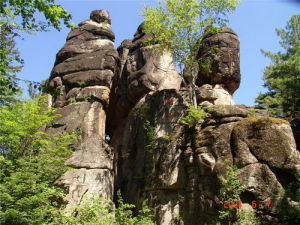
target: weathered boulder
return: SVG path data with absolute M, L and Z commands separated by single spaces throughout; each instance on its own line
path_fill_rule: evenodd
M 246 152 L 255 156 L 258 160 L 267 164 L 271 167 L 281 169 L 292 172 L 295 171 L 300 170 L 300 156 L 296 149 L 296 145 L 291 128 L 288 122 L 284 120 L 272 118 L 246 118 L 237 123 L 232 134 L 232 142 L 235 149 L 242 152 Z M 239 154 L 235 156 L 239 159 Z
M 199 87 L 205 84 L 209 84 L 213 85 L 218 84 L 220 85 L 232 95 L 238 88 L 240 84 L 240 71 L 239 38 L 231 29 L 227 28 L 222 28 L 221 31 L 215 32 L 208 30 L 202 40 L 200 46 L 198 53 L 198 58 L 199 70 L 198 77 L 196 83 Z
M 89 53 L 99 50 L 107 50 L 114 49 L 114 42 L 115 36 L 112 31 L 111 24 L 111 20 L 108 11 L 104 10 L 96 10 L 91 12 L 90 19 L 82 22 L 68 34 L 66 43 L 62 49 L 57 53 L 55 65 L 60 63 L 67 59 L 75 56 L 80 54 Z
M 52 102 L 54 107 L 62 107 L 68 104 L 71 98 L 75 98 L 76 101 L 85 101 L 91 94 L 87 94 L 87 89 L 77 89 L 80 88 L 95 86 L 105 86 L 111 89 L 114 76 L 119 73 L 120 69 L 119 55 L 117 51 L 114 47 L 114 41 L 115 37 L 111 27 L 111 22 L 109 14 L 106 10 L 95 10 L 90 14 L 90 19 L 82 22 L 68 34 L 67 41 L 61 50 L 57 53 L 55 62 L 48 84 L 54 90 L 55 94 L 51 92 L 53 97 Z M 103 101 L 103 97 L 98 97 L 102 94 L 94 92 L 93 96 Z M 105 101 L 107 105 L 109 97 L 105 96 Z
M 74 88 L 69 91 L 67 97 L 66 95 L 66 99 L 71 102 L 73 98 L 74 101 L 87 101 L 96 100 L 102 102 L 105 106 L 107 105 L 109 101 L 109 97 L 110 89 L 104 86 L 90 86 L 92 87 L 78 88 Z
M 106 114 L 101 103 L 97 102 L 78 102 L 66 106 L 56 111 L 56 113 L 61 117 L 56 118 L 52 125 L 47 128 L 47 132 L 52 133 L 57 133 L 70 132 L 80 130 L 82 138 L 89 137 L 95 135 L 100 136 L 104 141 L 105 129 L 105 122 Z
M 196 95 L 198 102 L 203 103 L 201 102 L 207 101 L 213 104 L 214 105 L 234 105 L 234 103 L 232 95 L 227 92 L 222 86 L 218 85 L 218 84 L 213 86 L 208 84 L 206 84 L 196 89 Z
M 112 151 L 110 148 L 99 136 L 95 135 L 88 138 L 87 138 L 76 147 L 76 150 L 72 155 L 66 162 L 65 164 L 74 168 L 99 169 L 104 169 L 113 170 L 113 163 L 112 165 L 113 155 Z
M 111 19 L 108 11 L 106 10 L 95 10 L 93 11 L 92 11 L 90 15 L 90 19 L 92 19 L 94 21 L 99 23 L 104 22 L 110 24 L 111 24 Z
M 74 151 L 71 156 L 65 163 L 67 165 L 73 168 L 72 170 L 68 171 L 61 177 L 57 180 L 56 184 L 66 188 L 68 193 L 65 199 L 67 203 L 66 213 L 75 205 L 80 205 L 85 198 L 95 195 L 101 196 L 109 199 L 113 199 L 113 162 L 114 154 L 112 150 L 105 142 L 105 126 L 106 114 L 101 103 L 97 101 L 91 102 L 79 102 L 67 105 L 55 112 L 61 116 L 57 118 L 52 125 L 46 128 L 46 132 L 55 134 L 77 132 L 79 141 L 74 147 L 73 145 Z

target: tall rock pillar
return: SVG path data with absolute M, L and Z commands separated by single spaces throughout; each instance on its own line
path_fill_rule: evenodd
M 55 64 L 48 82 L 49 88 L 52 89 L 52 107 L 62 107 L 56 111 L 62 116 L 57 118 L 54 124 L 46 130 L 50 133 L 69 132 L 76 130 L 80 133 L 81 141 L 75 146 L 72 156 L 66 161 L 66 165 L 74 168 L 66 172 L 62 177 L 58 179 L 57 184 L 63 186 L 67 189 L 68 193 L 66 197 L 69 206 L 81 204 L 82 200 L 88 196 L 96 195 L 111 199 L 113 195 L 113 153 L 110 147 L 105 143 L 105 134 L 106 112 L 109 101 L 109 95 L 114 75 L 119 72 L 119 64 L 118 53 L 114 47 L 114 34 L 111 29 L 111 22 L 109 14 L 106 10 L 95 10 L 90 14 L 90 19 L 82 22 L 67 35 L 67 42 L 57 54 Z

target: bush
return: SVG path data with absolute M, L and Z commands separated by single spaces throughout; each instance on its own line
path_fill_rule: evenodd
M 187 114 L 186 116 L 182 118 L 180 122 L 185 125 L 192 126 L 194 126 L 200 119 L 208 117 L 208 114 L 202 110 L 202 107 L 200 106 L 194 107 L 196 106 L 190 105 L 187 110 Z
M 230 161 L 225 161 L 226 165 L 225 170 L 225 174 L 220 179 L 221 182 L 220 195 L 219 197 L 222 202 L 227 201 L 240 201 L 240 195 L 245 189 L 245 187 L 241 185 L 238 179 L 237 175 L 238 169 L 235 167 L 230 165 Z M 234 208 L 222 208 L 219 212 L 218 221 L 216 221 L 212 224 L 219 225 L 228 225 L 232 224 L 237 225 L 249 225 L 247 224 L 255 225 L 259 224 L 256 217 L 254 212 L 241 209 L 237 215 L 237 210 Z M 235 221 L 237 222 L 232 222 Z
M 19 225 L 37 225 L 44 224 L 50 220 L 50 215 L 58 210 L 63 203 L 63 198 L 65 194 L 64 190 L 53 185 L 56 179 L 62 175 L 67 168 L 63 163 L 71 154 L 70 146 L 74 141 L 77 135 L 52 135 L 42 132 L 41 128 L 47 124 L 51 123 L 57 116 L 53 115 L 53 109 L 46 109 L 46 102 L 44 97 L 40 96 L 32 100 L 18 101 L 10 105 L 0 107 L 0 210 L 0 224 Z
M 58 215 L 55 220 L 51 225 L 58 225 L 56 224 L 65 225 L 154 225 L 153 216 L 150 209 L 144 204 L 142 210 L 140 210 L 138 216 L 134 217 L 132 211 L 135 206 L 131 204 L 124 203 L 124 202 L 119 192 L 118 194 L 119 198 L 118 202 L 118 206 L 115 210 L 113 207 L 114 204 L 109 200 L 103 198 L 97 197 L 92 197 L 85 200 L 81 206 L 77 206 L 73 208 L 74 213 L 65 217 L 62 213 Z

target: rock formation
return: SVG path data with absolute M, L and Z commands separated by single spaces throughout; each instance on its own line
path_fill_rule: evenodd
M 112 200 L 114 179 L 113 165 L 114 153 L 105 141 L 105 134 L 106 112 L 109 102 L 109 98 L 114 76 L 119 73 L 120 65 L 118 53 L 114 46 L 114 34 L 111 29 L 110 17 L 107 11 L 103 10 L 96 10 L 91 13 L 90 19 L 82 22 L 73 30 L 68 35 L 66 44 L 63 47 L 57 54 L 55 64 L 48 82 L 49 86 L 58 90 L 58 94 L 54 94 L 52 99 L 54 107 L 62 107 L 56 112 L 61 115 L 47 131 L 52 133 L 77 131 L 80 135 L 81 139 L 75 149 L 73 155 L 65 164 L 75 169 L 66 172 L 56 183 L 67 188 L 68 194 L 66 198 L 69 206 L 80 204 L 85 196 L 90 196 L 95 193 Z
M 146 39 L 147 35 L 142 30 L 142 23 L 139 27 L 132 40 L 124 40 L 118 50 L 120 55 L 121 67 L 120 75 L 115 77 L 115 88 L 111 97 L 110 118 L 108 118 L 108 122 L 109 130 L 115 129 L 126 117 L 135 104 L 143 97 L 147 94 L 160 90 L 167 89 L 174 89 L 179 90 L 180 88 L 182 79 L 177 70 L 173 62 L 171 54 L 166 52 L 163 54 L 155 54 L 155 46 L 144 46 L 142 41 Z
M 246 187 L 240 197 L 245 208 L 249 208 L 253 200 L 257 202 L 257 216 L 268 224 L 280 224 L 279 210 L 282 198 L 278 195 L 293 182 L 298 181 L 294 174 L 300 171 L 300 154 L 296 149 L 295 141 L 289 123 L 284 120 L 265 117 L 262 111 L 258 117 L 250 117 L 251 111 L 247 106 L 233 104 L 232 94 L 239 86 L 240 81 L 239 64 L 239 41 L 237 35 L 231 30 L 226 28 L 217 33 L 208 33 L 202 41 L 199 51 L 199 69 L 196 94 L 198 102 L 210 116 L 199 120 L 195 126 L 185 126 L 180 122 L 190 103 L 187 92 L 181 85 L 182 80 L 168 52 L 157 54 L 155 46 L 145 46 L 143 40 L 147 39 L 147 34 L 139 27 L 132 40 L 125 40 L 117 50 L 114 47 L 114 35 L 111 30 L 109 13 L 104 10 L 96 10 L 91 13 L 90 19 L 80 23 L 76 28 L 69 33 L 66 44 L 57 54 L 55 64 L 48 83 L 52 92 L 53 107 L 62 107 L 56 111 L 61 115 L 46 131 L 52 133 L 76 131 L 80 133 L 81 140 L 74 148 L 74 153 L 65 163 L 74 169 L 65 173 L 57 182 L 68 190 L 67 200 L 69 206 L 80 204 L 84 198 L 96 194 L 111 199 L 116 191 L 120 189 L 125 200 L 140 207 L 145 198 L 154 210 L 157 224 L 167 225 L 176 224 L 209 224 L 217 218 L 218 211 L 224 207 L 221 195 L 222 180 L 228 164 L 239 169 L 238 176 L 240 183 Z M 270 208 L 263 205 L 266 200 L 272 200 Z M 108 144 L 104 139 L 108 133 L 112 139 Z M 294 199 L 290 199 L 291 204 L 295 204 Z

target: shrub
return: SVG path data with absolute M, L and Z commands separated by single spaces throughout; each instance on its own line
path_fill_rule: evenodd
M 57 215 L 55 221 L 50 225 L 55 225 L 59 224 L 64 225 L 154 225 L 153 216 L 150 209 L 144 204 L 138 215 L 134 217 L 132 210 L 135 206 L 131 204 L 124 203 L 124 201 L 118 191 L 118 195 L 119 199 L 118 202 L 118 206 L 115 210 L 113 206 L 114 205 L 111 201 L 100 197 L 91 197 L 85 200 L 83 204 L 79 206 L 75 206 L 73 209 L 74 213 L 66 216 L 61 213 Z
M 241 185 L 238 179 L 237 175 L 238 169 L 235 167 L 230 165 L 230 161 L 225 161 L 226 164 L 225 169 L 225 174 L 220 179 L 221 183 L 220 194 L 220 199 L 222 202 L 227 201 L 240 201 L 240 195 L 245 189 L 245 187 Z M 228 224 L 239 225 L 249 225 L 247 224 L 255 225 L 259 224 L 256 217 L 254 212 L 241 209 L 236 219 L 236 208 L 222 208 L 219 212 L 218 220 L 212 224 L 219 225 L 224 225 Z M 235 221 L 237 222 L 232 222 Z
M 187 114 L 186 116 L 182 118 L 180 122 L 185 125 L 192 126 L 194 126 L 200 119 L 208 117 L 208 114 L 202 110 L 202 107 L 200 106 L 194 107 L 196 106 L 190 105 L 187 110 Z
M 58 210 L 59 206 L 63 204 L 64 190 L 53 185 L 56 179 L 62 175 L 67 168 L 63 162 L 69 157 L 72 152 L 70 146 L 76 140 L 76 135 L 71 134 L 59 135 L 53 135 L 42 132 L 42 127 L 52 122 L 58 115 L 53 115 L 53 109 L 46 109 L 46 102 L 44 97 L 39 96 L 32 100 L 17 101 L 13 104 L 0 107 L 0 210 L 0 224 L 21 225 L 37 225 L 44 224 L 49 221 L 49 215 Z

